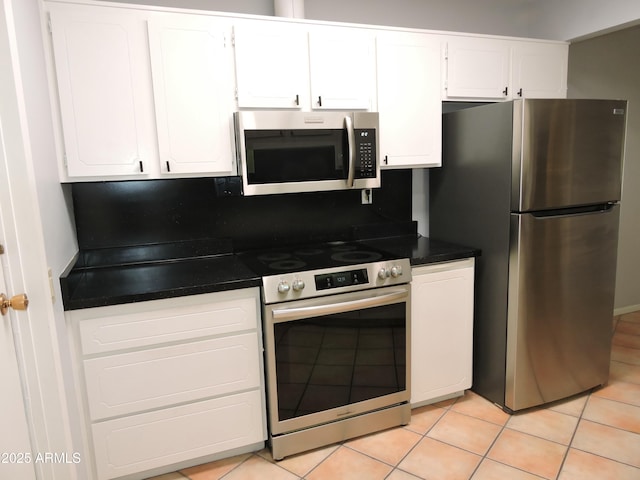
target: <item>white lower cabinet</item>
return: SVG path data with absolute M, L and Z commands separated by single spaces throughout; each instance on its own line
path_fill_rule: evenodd
M 259 362 L 258 352 L 255 346 L 255 332 L 207 340 L 89 359 L 84 361 L 84 369 L 90 417 L 94 421 L 139 410 L 145 410 L 183 402 L 196 401 L 201 398 L 233 393 L 237 391 L 253 388 L 260 383 L 259 372 L 255 367 Z M 234 368 L 212 368 L 231 364 Z
M 413 268 L 412 272 L 411 295 L 412 308 L 411 327 L 411 402 L 413 408 L 459 395 L 472 386 L 473 303 L 474 299 L 474 258 L 440 263 Z
M 262 423 L 262 396 L 257 390 L 137 415 L 129 416 L 91 425 L 98 478 L 108 479 L 205 456 L 264 441 L 260 429 L 256 427 Z
M 92 472 L 95 479 L 146 478 L 166 466 L 169 471 L 176 465 L 195 464 L 230 455 L 262 448 L 266 439 L 266 417 L 262 360 L 262 340 L 260 323 L 259 290 L 255 288 L 72 311 L 67 312 L 73 347 L 79 403 L 82 407 L 87 450 L 92 456 Z

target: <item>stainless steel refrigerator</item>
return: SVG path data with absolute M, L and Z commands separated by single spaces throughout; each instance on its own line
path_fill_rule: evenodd
M 606 383 L 609 371 L 623 156 L 627 101 L 555 99 L 525 99 L 461 109 L 443 115 L 443 167 L 430 171 L 429 236 L 482 248 L 482 255 L 477 259 L 474 347 L 473 390 L 510 412 L 554 401 Z

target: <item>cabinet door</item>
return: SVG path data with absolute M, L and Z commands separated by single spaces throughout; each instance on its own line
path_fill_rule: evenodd
M 374 37 L 368 32 L 361 32 L 353 29 L 341 28 L 321 28 L 309 33 L 309 50 L 311 85 L 311 105 L 313 109 L 357 109 L 368 110 L 372 108 L 372 92 L 375 76 L 374 53 Z
M 445 53 L 446 75 L 444 99 L 459 99 L 463 98 L 478 99 L 506 99 L 509 94 L 510 51 L 508 42 L 496 39 L 476 37 L 460 38 L 456 37 L 448 40 Z
M 232 60 L 223 25 L 216 19 L 198 15 L 154 14 L 149 21 L 149 38 L 159 149 L 162 173 L 209 173 L 227 175 L 234 173 L 231 64 Z
M 300 26 L 270 22 L 250 22 L 234 26 L 234 36 L 237 90 L 237 102 L 239 108 L 285 108 L 298 109 L 302 106 L 308 106 L 309 91 L 308 82 L 308 46 L 307 33 Z
M 255 445 L 254 451 L 260 449 L 266 437 L 266 423 L 264 419 L 261 392 L 254 390 L 233 395 L 215 398 L 161 410 L 156 410 L 132 416 L 127 416 L 93 424 L 91 430 L 95 454 L 95 461 L 98 480 L 105 480 L 135 474 L 135 478 L 142 478 L 140 472 L 180 462 L 185 462 L 205 456 Z
M 549 44 L 533 42 L 515 42 L 512 51 L 512 75 L 513 97 L 538 98 L 566 98 L 567 90 L 567 79 L 568 45 L 562 44 Z
M 137 12 L 131 10 L 123 11 L 113 8 L 49 5 L 54 55 L 68 177 L 124 175 L 147 173 L 151 163 L 156 161 L 152 104 L 145 21 Z
M 411 34 L 391 32 L 382 32 L 377 39 L 377 103 L 380 114 L 380 158 L 382 158 L 382 167 L 406 167 L 441 166 L 441 125 L 440 72 L 440 42 L 434 37 L 422 34 Z
M 415 268 L 412 273 L 412 290 L 411 391 L 411 402 L 414 407 L 470 388 L 472 383 L 473 294 L 474 288 L 474 258 L 460 261 Z

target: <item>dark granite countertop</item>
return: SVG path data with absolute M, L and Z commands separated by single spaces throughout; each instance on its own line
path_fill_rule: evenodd
M 71 269 L 60 277 L 64 309 L 71 310 L 119 304 L 261 286 L 261 279 L 230 251 L 230 242 L 215 239 L 167 244 L 81 251 Z
M 476 248 L 454 244 L 419 235 L 410 235 L 384 238 L 363 242 L 374 247 L 396 254 L 401 257 L 410 259 L 412 266 L 417 266 L 434 263 L 458 260 L 471 257 L 478 257 L 482 252 Z
M 174 244 L 142 246 L 126 248 L 93 250 L 80 252 L 72 267 L 61 278 L 61 282 L 64 310 L 72 310 L 119 304 L 261 286 L 261 278 L 247 267 L 231 250 L 229 241 L 216 239 Z M 474 248 L 452 244 L 416 235 L 408 235 L 363 241 L 369 245 L 396 254 L 401 257 L 409 257 L 413 266 L 456 260 L 480 255 L 480 251 Z

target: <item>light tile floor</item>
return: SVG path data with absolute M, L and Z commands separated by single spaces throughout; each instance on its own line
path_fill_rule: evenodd
M 320 479 L 407 480 L 495 480 L 499 479 L 518 480 L 640 480 L 640 310 L 614 319 L 614 329 L 610 378 L 607 385 L 593 392 L 511 416 L 473 392 L 468 392 L 462 397 L 413 410 L 410 424 L 294 456 L 275 463 L 267 449 L 156 477 L 152 480 L 245 480 L 258 479 L 279 480 Z

